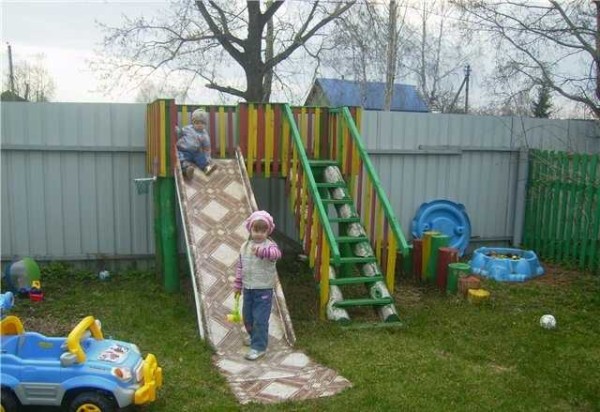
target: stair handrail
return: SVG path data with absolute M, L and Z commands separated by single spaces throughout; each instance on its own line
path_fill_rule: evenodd
M 300 136 L 298 128 L 293 116 L 290 106 L 286 102 L 283 106 L 284 117 L 290 126 L 290 132 L 292 137 L 292 141 L 298 153 L 298 157 L 303 167 L 304 172 L 308 181 L 308 188 L 314 200 L 320 222 L 325 234 L 326 239 L 329 245 L 331 257 L 335 266 L 340 266 L 340 252 L 333 233 L 328 217 L 327 213 L 324 208 L 320 194 L 317 188 L 316 181 L 310 167 L 308 157 Z M 327 276 L 330 274 L 326 273 L 321 275 Z
M 354 142 L 361 159 L 364 165 L 368 175 L 372 182 L 375 190 L 382 204 L 383 210 L 402 253 L 403 257 L 407 257 L 409 248 L 408 244 L 401 229 L 394 212 L 384 191 L 378 176 L 365 148 L 356 125 L 348 107 L 344 107 L 332 110 L 341 110 L 342 118 L 345 122 L 350 132 L 350 135 Z

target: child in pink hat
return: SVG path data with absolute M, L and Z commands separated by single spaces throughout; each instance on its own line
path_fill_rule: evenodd
M 234 290 L 237 295 L 243 291 L 243 307 L 242 314 L 245 328 L 251 338 L 244 342 L 251 348 L 244 358 L 250 360 L 255 360 L 265 355 L 268 342 L 268 335 L 269 319 L 271 311 L 274 287 L 277 273 L 276 268 L 276 261 L 281 258 L 282 254 L 278 246 L 269 236 L 273 231 L 275 227 L 272 217 L 267 211 L 254 211 L 246 221 L 246 227 L 250 234 L 249 239 L 241 246 L 239 259 L 234 282 Z

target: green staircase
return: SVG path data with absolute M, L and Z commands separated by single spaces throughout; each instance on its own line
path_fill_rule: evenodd
M 384 277 L 380 269 L 367 234 L 355 207 L 353 199 L 349 195 L 348 187 L 341 174 L 339 164 L 331 160 L 312 160 L 308 161 L 320 195 L 320 199 L 327 212 L 329 223 L 333 229 L 337 228 L 337 234 L 334 238 L 341 256 L 336 267 L 336 263 L 332 257 L 329 262 L 335 271 L 335 278 L 330 277 L 329 282 L 330 287 L 339 288 L 339 293 L 331 293 L 330 307 L 337 309 L 350 309 L 358 307 L 371 307 L 378 311 L 383 322 L 395 322 L 399 321 L 393 298 L 387 290 Z M 366 287 L 362 291 L 362 295 L 339 299 L 345 294 L 345 287 L 362 284 Z M 356 246 L 361 246 L 366 253 L 357 254 L 355 250 Z M 358 289 L 352 288 L 353 295 L 357 295 Z M 369 271 L 363 270 L 367 265 L 371 266 Z M 379 293 L 374 292 L 374 286 L 377 286 Z M 348 228 L 352 228 L 353 234 L 348 233 Z
M 350 321 L 349 311 L 360 315 L 367 308 L 375 309 L 383 323 L 398 324 L 399 319 L 393 300 L 393 294 L 397 254 L 408 255 L 408 246 L 375 170 L 363 145 L 356 125 L 348 108 L 327 109 L 327 120 L 319 124 L 322 136 L 327 136 L 320 143 L 310 142 L 299 133 L 298 122 L 289 105 L 283 104 L 282 111 L 284 136 L 289 136 L 289 147 L 287 140 L 283 140 L 284 153 L 289 153 L 289 162 L 284 162 L 289 204 L 294 214 L 299 236 L 318 285 L 319 297 L 319 317 L 344 323 Z M 358 199 L 366 199 L 359 217 L 355 204 Z M 367 233 L 372 233 L 374 237 L 370 239 Z

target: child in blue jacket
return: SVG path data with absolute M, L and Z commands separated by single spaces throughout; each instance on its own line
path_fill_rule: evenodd
M 191 119 L 193 123 L 184 127 L 180 131 L 180 137 L 177 142 L 178 156 L 181 163 L 182 173 L 187 180 L 193 178 L 194 169 L 193 164 L 197 165 L 200 169 L 208 175 L 215 169 L 215 165 L 212 161 L 211 156 L 211 149 L 210 136 L 206 130 L 207 120 L 207 115 L 205 111 L 198 109 L 192 113 Z

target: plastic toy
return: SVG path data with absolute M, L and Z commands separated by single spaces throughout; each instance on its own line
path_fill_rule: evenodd
M 234 306 L 231 312 L 227 316 L 227 321 L 231 323 L 240 323 L 242 322 L 242 318 L 239 309 L 239 305 L 240 295 L 236 294 L 234 299 Z
M 523 282 L 530 279 L 544 274 L 544 270 L 540 263 L 536 254 L 530 250 L 524 250 L 512 248 L 498 248 L 482 247 L 475 250 L 471 262 L 471 269 L 473 273 L 499 281 L 518 282 Z
M 15 412 L 23 405 L 36 405 L 59 406 L 72 411 L 112 412 L 130 405 L 143 405 L 155 400 L 158 387 L 162 387 L 162 370 L 153 354 L 148 354 L 144 360 L 136 344 L 104 338 L 99 321 L 92 316 L 85 317 L 66 337 L 48 337 L 36 332 L 26 332 L 17 316 L 7 316 L 2 319 L 0 326 L 1 351 L 0 360 L 2 367 L 0 378 L 2 412 Z M 4 310 L 13 296 L 3 296 L 0 306 Z
M 540 326 L 546 329 L 553 329 L 555 328 L 557 324 L 556 320 L 554 316 L 550 314 L 544 314 L 540 319 Z
M 7 288 L 14 293 L 24 294 L 27 295 L 30 291 L 34 281 L 41 282 L 41 273 L 38 264 L 32 259 L 28 257 L 8 265 L 5 269 L 3 277 L 3 281 Z
M 43 300 L 43 295 L 44 297 L 41 287 L 41 283 L 38 281 L 33 281 L 31 287 L 29 291 L 29 297 L 31 301 L 39 301 Z

